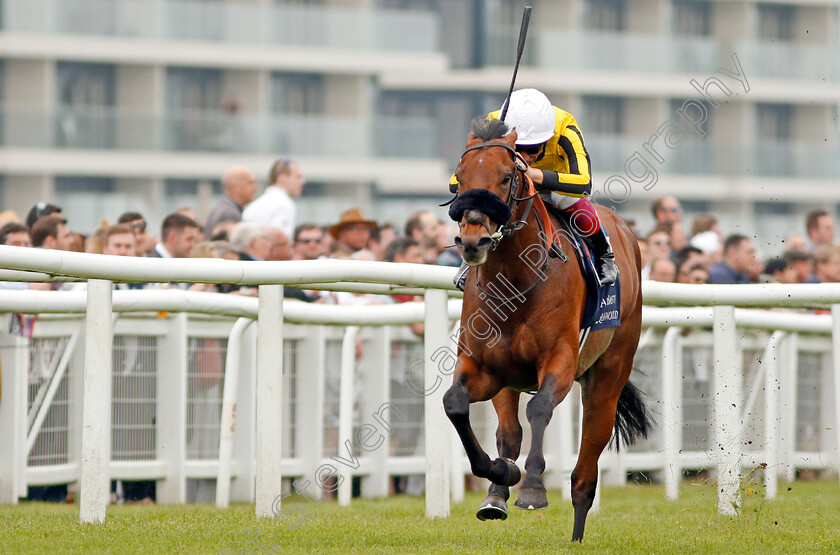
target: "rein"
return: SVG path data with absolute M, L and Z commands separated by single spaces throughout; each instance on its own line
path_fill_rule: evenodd
M 462 152 L 461 159 L 467 153 L 473 150 L 490 147 L 501 147 L 509 151 L 514 162 L 513 186 L 509 189 L 508 197 L 504 202 L 505 206 L 511 211 L 511 216 L 509 220 L 499 225 L 495 232 L 489 235 L 492 242 L 491 250 L 495 250 L 503 239 L 512 235 L 527 224 L 527 219 L 532 209 L 537 192 L 532 181 L 520 167 L 515 164 L 518 159 L 527 167 L 527 163 L 517 151 L 506 143 L 498 141 L 489 141 L 470 146 Z M 543 263 L 541 269 L 544 274 L 547 270 L 549 263 L 549 255 L 554 228 L 540 199 L 540 207 L 534 212 L 540 232 L 544 238 L 541 242 L 543 250 Z M 542 280 L 539 274 L 531 285 L 524 290 L 511 297 L 501 297 L 486 290 L 481 284 L 479 270 L 476 269 L 476 284 L 483 298 L 488 297 L 506 304 L 515 299 L 520 300 Z M 454 203 L 450 210 L 450 216 L 460 208 L 457 202 L 460 195 L 456 193 L 454 197 L 442 206 Z M 516 209 L 521 202 L 528 202 L 520 219 L 515 219 Z

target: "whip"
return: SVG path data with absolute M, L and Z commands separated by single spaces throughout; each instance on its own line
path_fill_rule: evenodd
M 522 54 L 523 53 L 532 6 L 525 6 L 523 13 L 522 21 L 519 36 L 514 70 L 509 90 L 500 119 L 504 122 L 508 111 L 509 103 L 514 87 Z

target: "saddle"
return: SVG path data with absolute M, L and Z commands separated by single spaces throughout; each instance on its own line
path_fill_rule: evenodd
M 601 329 L 619 326 L 621 322 L 620 315 L 620 277 L 615 283 L 600 288 L 596 266 L 596 261 L 584 238 L 576 231 L 575 227 L 571 222 L 571 216 L 558 209 L 550 203 L 542 202 L 546 209 L 559 223 L 561 228 L 568 236 L 575 252 L 581 272 L 587 287 L 587 299 L 580 326 L 582 330 L 594 331 Z M 559 258 L 565 262 L 565 253 L 561 256 L 557 252 L 562 253 L 559 244 L 555 242 L 551 245 L 550 256 Z

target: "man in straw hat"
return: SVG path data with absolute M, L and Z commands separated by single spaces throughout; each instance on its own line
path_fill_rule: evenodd
M 338 259 L 349 259 L 353 253 L 366 248 L 368 242 L 370 238 L 371 232 L 377 225 L 375 221 L 365 219 L 358 208 L 352 208 L 341 213 L 339 222 L 329 228 L 330 235 L 338 241 L 338 248 L 332 257 Z

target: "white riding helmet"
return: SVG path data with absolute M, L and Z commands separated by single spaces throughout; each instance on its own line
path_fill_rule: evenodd
M 510 128 L 515 128 L 518 134 L 516 144 L 523 145 L 532 145 L 544 143 L 553 137 L 555 132 L 555 115 L 551 102 L 543 93 L 535 89 L 523 89 L 512 92 L 510 100 L 510 107 L 505 118 L 505 122 Z M 504 104 L 500 110 L 504 111 Z

